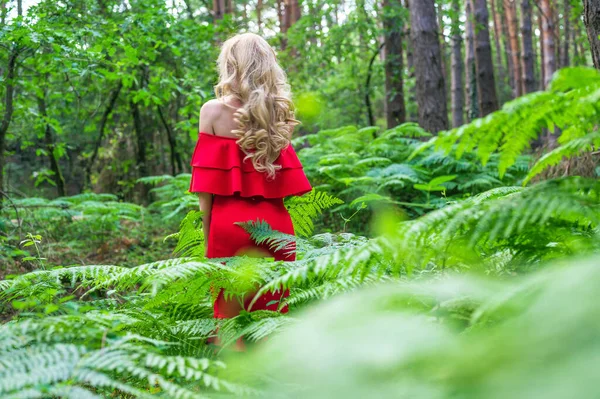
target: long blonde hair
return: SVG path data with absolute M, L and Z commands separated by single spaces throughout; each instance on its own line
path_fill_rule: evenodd
M 256 171 L 265 172 L 272 179 L 280 166 L 274 164 L 283 149 L 289 145 L 294 126 L 299 123 L 294 117 L 294 111 L 290 90 L 285 73 L 278 63 L 274 51 L 264 39 L 252 33 L 246 33 L 234 36 L 223 43 L 218 60 L 219 82 L 215 88 L 216 97 L 222 100 L 227 96 L 233 97 L 243 104 L 233 115 L 239 128 L 232 132 L 240 138 L 237 142 L 246 155 L 245 159 L 250 159 Z

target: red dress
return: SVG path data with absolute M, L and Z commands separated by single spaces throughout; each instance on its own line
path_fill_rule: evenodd
M 213 201 L 207 251 L 207 258 L 222 258 L 260 251 L 266 256 L 278 260 L 291 261 L 295 259 L 295 253 L 270 251 L 267 246 L 257 246 L 246 231 L 234 223 L 250 221 L 264 220 L 275 230 L 288 234 L 294 234 L 291 218 L 283 203 L 284 196 L 301 195 L 310 191 L 311 187 L 303 171 L 302 165 L 291 145 L 284 149 L 275 163 L 281 166 L 274 178 L 269 178 L 266 174 L 255 170 L 250 160 L 244 161 L 245 154 L 236 143 L 237 139 L 204 133 L 200 133 L 192 159 L 192 177 L 189 192 L 213 193 Z M 229 318 L 237 315 L 238 308 L 236 299 L 225 300 L 222 290 L 214 305 L 214 318 Z M 279 300 L 289 294 L 287 293 L 266 293 L 252 305 L 252 310 L 277 310 Z M 250 295 L 245 304 L 246 308 L 252 298 Z M 287 312 L 287 306 L 280 311 Z

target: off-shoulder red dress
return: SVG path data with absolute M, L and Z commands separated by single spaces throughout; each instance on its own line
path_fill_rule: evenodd
M 275 252 L 264 246 L 257 246 L 246 231 L 235 223 L 249 221 L 264 220 L 275 230 L 288 234 L 294 234 L 291 218 L 283 202 L 284 197 L 303 194 L 311 191 L 311 186 L 304 173 L 302 165 L 291 145 L 284 149 L 275 163 L 282 166 L 271 179 L 264 173 L 256 171 L 250 160 L 244 161 L 245 154 L 237 144 L 237 139 L 204 133 L 200 133 L 191 161 L 192 177 L 189 192 L 213 193 L 213 201 L 207 249 L 207 257 L 212 258 L 230 257 L 259 251 L 276 260 L 293 261 L 296 254 L 287 252 Z M 219 318 L 229 318 L 237 315 L 238 306 L 233 304 L 234 299 L 225 300 L 222 290 L 214 305 L 214 317 Z M 253 304 L 252 310 L 277 310 L 279 300 L 289 293 L 266 293 Z M 280 311 L 287 312 L 287 306 Z M 246 306 L 252 298 L 248 298 Z

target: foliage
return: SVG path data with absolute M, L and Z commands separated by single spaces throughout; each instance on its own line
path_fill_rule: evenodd
M 344 200 L 346 204 L 335 208 L 325 220 L 328 225 L 340 223 L 330 215 L 335 212 L 350 214 L 360 208 L 363 203 L 372 206 L 384 204 L 401 206 L 409 217 L 421 216 L 426 210 L 440 208 L 450 201 L 473 195 L 491 188 L 520 183 L 527 170 L 528 157 L 520 157 L 515 165 L 499 180 L 497 176 L 499 157 L 493 156 L 485 166 L 477 164 L 474 156 L 467 153 L 463 159 L 458 159 L 429 148 L 421 152 L 418 157 L 410 157 L 413 152 L 422 145 L 421 139 L 429 135 L 416 124 L 408 123 L 378 134 L 378 128 L 358 129 L 352 126 L 322 131 L 295 139 L 295 145 L 311 144 L 298 152 L 310 180 L 317 189 L 327 191 Z M 352 228 L 363 232 L 370 215 L 366 212 L 359 220 L 351 223 Z
M 540 138 L 545 129 L 557 136 L 558 147 L 541 157 L 532 167 L 523 182 L 525 184 L 548 167 L 559 163 L 565 158 L 571 158 L 600 147 L 600 139 L 596 128 L 600 120 L 600 110 L 597 105 L 600 99 L 600 73 L 595 69 L 579 67 L 562 69 L 554 77 L 547 91 L 532 93 L 505 104 L 501 110 L 471 123 L 441 134 L 419 148 L 414 154 L 427 150 L 431 145 L 448 153 L 454 152 L 458 159 L 474 152 L 484 165 L 493 160 L 494 154 L 498 154 L 497 164 L 500 177 L 504 176 L 508 169 L 516 163 L 521 155 L 529 149 L 532 142 Z
M 370 390 L 384 393 L 397 388 L 416 394 L 422 388 L 447 398 L 447 390 L 468 389 L 452 385 L 457 379 L 469 377 L 469 384 L 487 394 L 487 379 L 523 360 L 528 351 L 549 357 L 555 347 L 531 331 L 544 331 L 562 342 L 565 332 L 584 325 L 592 311 L 591 290 L 598 275 L 593 264 L 539 271 L 528 278 L 500 283 L 472 277 L 454 277 L 445 271 L 482 270 L 491 275 L 507 275 L 541 269 L 550 259 L 598 253 L 598 181 L 568 178 L 525 187 L 496 188 L 409 221 L 401 221 L 387 234 L 370 240 L 350 234 L 322 234 L 294 241 L 263 223 L 250 221 L 243 226 L 257 242 L 285 249 L 294 242 L 299 254 L 296 262 L 279 262 L 247 257 L 213 260 L 202 258 L 199 225 L 200 213 L 194 210 L 183 220 L 178 236 L 179 248 L 188 255 L 197 246 L 199 257 L 164 260 L 133 267 L 98 265 L 40 270 L 0 281 L 0 301 L 10 319 L 0 327 L 0 387 L 3 396 L 37 397 L 51 391 L 54 396 L 137 397 L 162 396 L 184 398 L 219 393 L 267 395 L 281 391 L 283 384 L 295 384 L 317 372 L 296 396 L 328 396 L 332 389 L 347 386 L 349 397 Z M 221 287 L 231 297 L 240 298 L 279 288 L 290 288 L 290 314 L 264 311 L 244 312 L 229 320 L 213 320 L 211 301 Z M 225 348 L 243 337 L 251 353 L 239 359 L 224 357 L 225 349 L 216 353 L 207 342 L 216 329 Z M 374 389 L 372 378 L 360 378 L 385 351 L 387 360 L 376 368 L 381 383 Z M 560 292 L 571 292 L 575 284 L 579 289 L 569 309 L 548 300 L 560 301 Z M 561 317 L 572 317 L 557 328 L 537 329 L 555 321 L 557 308 Z M 474 367 L 472 362 L 484 352 L 488 368 Z M 526 353 L 517 343 L 519 334 L 527 334 Z M 510 354 L 508 363 L 497 361 L 494 352 Z M 556 362 L 557 370 L 571 370 L 567 363 Z M 565 350 L 559 353 L 564 360 L 577 355 Z M 259 377 L 273 375 L 277 369 L 284 370 L 278 379 Z M 298 312 L 311 304 L 317 308 L 302 315 Z M 357 352 L 356 341 L 371 349 Z M 398 369 L 409 373 L 398 382 Z M 436 370 L 436 378 L 427 377 L 427 370 Z M 295 373 L 287 363 L 298 361 Z M 504 376 L 500 381 L 513 381 L 516 377 Z M 35 372 L 42 363 L 46 372 Z M 572 338 L 569 345 L 584 341 Z M 253 342 L 262 349 L 254 353 Z M 313 370 L 317 358 L 320 372 Z M 311 348 L 309 353 L 295 347 Z M 428 378 L 426 387 L 419 379 Z

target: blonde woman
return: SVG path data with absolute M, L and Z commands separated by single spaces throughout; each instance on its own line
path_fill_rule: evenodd
M 224 42 L 218 60 L 219 82 L 215 89 L 217 99 L 206 102 L 200 112 L 199 138 L 192 158 L 192 176 L 190 191 L 199 194 L 200 208 L 204 213 L 203 224 L 207 245 L 207 258 L 218 258 L 257 253 L 280 260 L 289 261 L 295 259 L 295 253 L 271 251 L 267 246 L 256 246 L 238 222 L 265 220 L 273 229 L 289 234 L 294 234 L 291 219 L 283 203 L 283 197 L 304 194 L 312 189 L 290 142 L 294 126 L 298 123 L 294 118 L 293 107 L 285 73 L 279 65 L 274 51 L 262 37 L 246 32 Z M 214 305 L 214 317 L 219 318 L 230 318 L 238 315 L 242 307 L 247 307 L 252 295 L 241 301 L 234 299 L 226 300 L 221 290 Z M 252 310 L 266 309 L 277 310 L 280 302 L 288 293 L 267 293 L 253 305 Z M 282 307 L 281 312 L 287 312 L 287 307 Z

